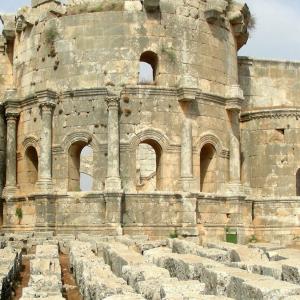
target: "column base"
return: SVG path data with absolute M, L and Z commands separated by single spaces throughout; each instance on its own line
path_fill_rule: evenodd
M 107 177 L 105 183 L 105 191 L 108 192 L 122 192 L 121 181 L 120 177 Z
M 195 192 L 197 190 L 196 187 L 196 182 L 195 178 L 191 177 L 182 177 L 180 180 L 182 191 L 187 192 Z
M 7 199 L 8 200 L 10 200 L 8 199 L 13 197 L 14 197 L 18 189 L 16 186 L 5 186 L 5 188 L 3 190 L 3 195 L 2 193 L 3 198 Z
M 52 181 L 47 179 L 48 180 L 44 179 L 46 180 L 40 179 L 42 180 L 37 181 L 36 184 L 37 193 L 41 194 L 50 193 L 51 193 L 53 189 L 53 185 Z
M 245 193 L 243 185 L 240 183 L 229 183 L 227 186 L 226 194 L 229 196 L 244 196 Z

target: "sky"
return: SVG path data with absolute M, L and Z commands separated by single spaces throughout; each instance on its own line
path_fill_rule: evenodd
M 256 28 L 251 32 L 251 36 L 246 46 L 245 46 L 239 51 L 239 55 L 248 56 L 259 58 L 264 58 L 282 60 L 287 60 L 300 61 L 300 0 L 246 0 L 249 7 L 256 20 Z M 31 1 L 29 0 L 0 0 L 0 12 L 13 12 L 23 5 L 30 5 Z

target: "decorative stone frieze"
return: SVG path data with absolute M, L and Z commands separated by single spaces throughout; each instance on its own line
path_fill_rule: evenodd
M 300 109 L 298 108 L 281 108 L 275 109 L 277 108 L 270 108 L 272 109 L 267 109 L 251 111 L 242 112 L 241 117 L 241 122 L 247 122 L 252 120 L 263 119 L 271 119 L 290 118 L 295 118 L 296 120 L 300 119 Z

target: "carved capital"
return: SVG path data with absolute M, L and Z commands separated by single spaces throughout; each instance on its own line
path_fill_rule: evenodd
M 44 101 L 46 102 L 41 102 L 39 106 L 43 113 L 52 113 L 52 112 L 56 105 L 52 100 L 52 102 L 48 102 Z
M 120 98 L 117 96 L 107 96 L 105 99 L 105 100 L 107 104 L 108 110 L 114 109 L 118 109 L 119 105 Z
M 8 111 L 7 113 L 6 111 L 6 118 L 7 122 L 16 122 L 19 116 L 19 113 L 15 112 Z

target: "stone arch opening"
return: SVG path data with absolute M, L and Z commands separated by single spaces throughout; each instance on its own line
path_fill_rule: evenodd
M 300 196 L 300 169 L 298 169 L 296 173 L 296 196 Z
M 38 158 L 38 154 L 34 146 L 30 146 L 26 149 L 25 154 L 25 177 L 24 175 L 26 189 L 29 190 L 33 191 L 36 183 L 38 179 L 38 163 L 39 165 Z
M 205 144 L 202 148 L 200 152 L 200 191 L 202 192 L 209 193 L 213 193 L 217 192 L 217 174 L 216 170 L 217 162 L 217 155 L 215 147 L 211 144 Z
M 156 141 L 150 140 L 144 140 L 138 145 L 136 153 L 136 159 L 137 191 L 142 192 L 148 192 L 158 190 L 160 190 L 162 185 L 162 149 L 160 145 Z
M 151 51 L 147 51 L 142 53 L 140 57 L 139 70 L 139 83 L 142 84 L 152 84 L 155 82 L 156 78 L 157 71 L 158 65 L 158 58 L 157 54 Z
M 83 141 L 77 141 L 72 144 L 69 148 L 68 153 L 68 191 L 91 191 L 93 186 L 93 170 L 92 166 L 93 156 L 93 151 L 90 145 Z

